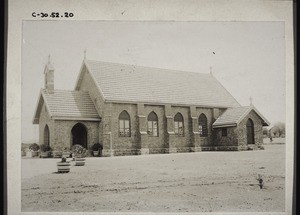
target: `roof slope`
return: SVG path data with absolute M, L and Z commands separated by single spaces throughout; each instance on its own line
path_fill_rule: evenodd
M 35 115 L 33 122 L 34 124 L 38 123 L 39 115 L 44 101 L 46 106 L 51 117 L 58 119 L 78 119 L 101 120 L 90 97 L 88 93 L 89 92 L 79 91 L 55 90 L 53 94 L 49 94 L 45 89 L 42 89 L 40 97 Z
M 213 107 L 236 107 L 240 106 L 236 100 L 232 96 L 212 75 L 190 72 L 186 72 L 130 65 L 95 61 L 88 60 L 84 62 L 88 70 L 91 73 L 99 87 L 103 96 L 106 101 L 144 103 L 189 105 L 193 105 Z M 80 80 L 74 89 L 78 89 Z
M 236 126 L 244 117 L 250 113 L 250 111 L 254 110 L 259 116 L 263 121 L 263 125 L 265 126 L 269 125 L 269 123 L 257 110 L 254 106 L 244 106 L 242 107 L 228 108 L 213 124 L 213 128 L 219 127 L 223 127 Z

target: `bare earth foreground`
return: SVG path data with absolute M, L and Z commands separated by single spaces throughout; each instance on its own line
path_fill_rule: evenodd
M 72 166 L 70 173 L 62 174 L 56 174 L 56 162 L 60 159 L 22 159 L 22 211 L 81 211 L 132 212 L 192 212 L 229 211 L 233 212 L 242 211 L 284 211 L 285 197 L 285 145 L 267 145 L 264 150 L 236 152 L 209 152 L 151 155 L 119 157 L 95 158 L 87 158 L 86 165 L 82 167 Z M 260 173 L 264 180 L 264 188 L 260 190 L 256 178 Z

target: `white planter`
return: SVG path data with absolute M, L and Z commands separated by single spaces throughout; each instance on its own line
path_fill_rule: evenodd
M 57 165 L 58 173 L 67 173 L 71 170 L 70 169 L 71 164 L 68 162 L 57 162 Z
M 84 166 L 85 164 L 85 158 L 76 158 L 75 156 L 75 166 Z
M 38 152 L 32 151 L 26 151 L 26 157 L 37 157 L 38 156 Z

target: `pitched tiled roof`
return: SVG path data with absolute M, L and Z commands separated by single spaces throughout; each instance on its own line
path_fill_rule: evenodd
M 211 75 L 191 72 L 186 72 L 138 66 L 113 63 L 94 61 L 89 60 L 84 62 L 90 72 L 98 85 L 103 96 L 106 101 L 142 103 L 168 104 L 208 106 L 209 107 L 235 107 L 240 106 L 230 93 Z M 80 76 L 77 83 L 75 89 L 78 89 L 80 84 Z
M 224 127 L 235 126 L 249 113 L 253 110 L 261 117 L 263 121 L 263 125 L 267 126 L 269 123 L 257 110 L 254 106 L 244 106 L 242 107 L 229 108 L 213 123 L 213 127 L 215 128 L 218 127 Z
M 47 93 L 46 89 L 42 89 L 40 98 L 38 104 L 37 109 L 34 120 L 34 123 L 38 123 L 38 119 L 43 102 L 44 102 L 48 110 L 51 117 L 58 119 L 75 119 L 79 120 L 82 119 L 97 120 L 101 120 L 90 97 L 88 93 L 89 92 L 79 91 L 55 90 L 53 94 Z

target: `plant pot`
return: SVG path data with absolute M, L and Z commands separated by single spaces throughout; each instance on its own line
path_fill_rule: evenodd
M 75 166 L 84 166 L 85 164 L 85 158 L 79 157 L 75 157 Z
M 47 152 L 40 152 L 40 157 L 43 158 L 49 158 L 50 156 L 50 151 L 45 151 Z
M 70 171 L 70 167 L 72 165 L 68 162 L 57 162 L 57 167 L 58 173 L 67 173 Z
M 38 156 L 38 152 L 34 151 L 27 151 L 26 153 L 26 157 L 37 157 Z
M 52 154 L 53 152 L 53 157 L 56 158 L 61 158 L 62 156 L 62 151 L 53 151 Z
M 93 153 L 94 157 L 98 157 L 99 155 L 99 151 L 93 151 Z

